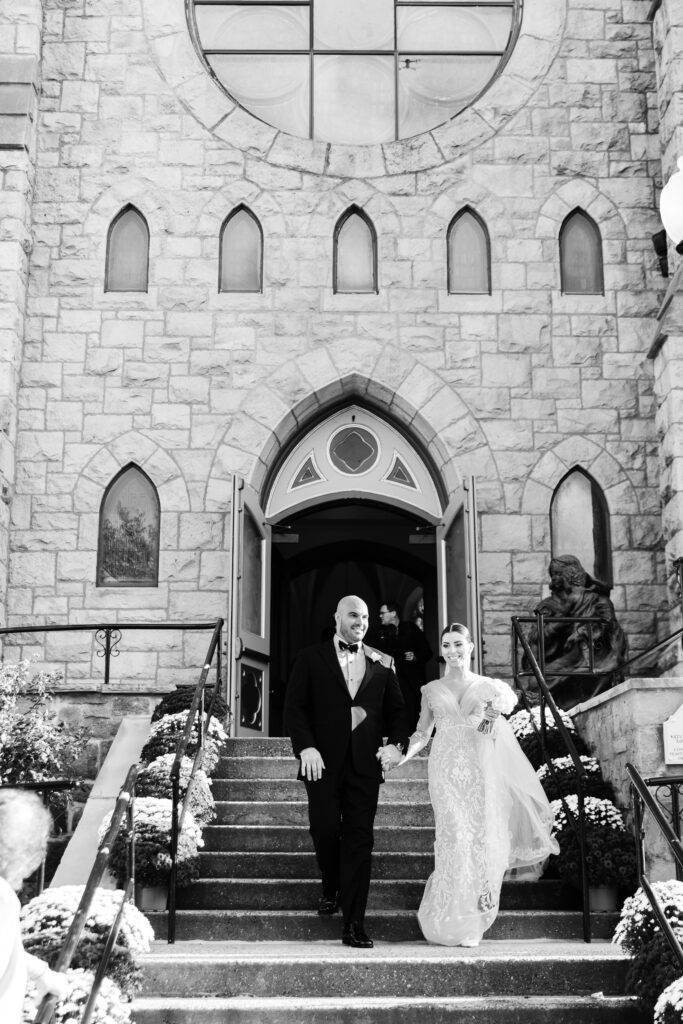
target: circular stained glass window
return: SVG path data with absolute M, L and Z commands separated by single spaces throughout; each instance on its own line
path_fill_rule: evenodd
M 374 144 L 409 138 L 446 122 L 472 103 L 496 77 L 511 51 L 519 27 L 522 0 L 453 0 L 431 3 L 420 0 L 314 0 L 226 2 L 222 0 L 188 0 L 192 32 L 213 75 L 234 101 L 273 127 L 298 136 L 345 144 Z
M 328 448 L 328 454 L 330 461 L 335 468 L 346 475 L 360 475 L 369 471 L 376 464 L 380 453 L 378 440 L 366 427 L 355 426 L 346 426 L 335 432 L 330 440 Z

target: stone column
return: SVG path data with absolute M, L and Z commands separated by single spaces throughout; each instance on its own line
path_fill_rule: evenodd
M 0 623 L 5 622 L 10 518 L 15 479 L 15 453 L 18 395 L 25 323 L 31 241 L 31 213 L 34 182 L 42 22 L 41 0 L 0 0 Z

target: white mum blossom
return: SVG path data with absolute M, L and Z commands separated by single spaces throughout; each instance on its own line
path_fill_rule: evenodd
M 672 1009 L 676 1015 L 675 1019 L 680 1022 L 683 1022 L 683 977 L 677 979 L 668 986 L 661 994 L 656 1002 L 654 1014 L 654 1024 L 664 1024 L 665 1019 L 672 1020 L 669 1015 L 667 1019 L 666 1012 L 667 1008 Z
M 69 927 L 85 890 L 83 885 L 50 887 L 24 905 L 21 914 L 23 939 L 38 935 L 44 936 L 51 932 L 60 933 Z M 124 940 L 133 956 L 149 952 L 155 934 L 147 918 L 131 902 L 125 902 L 119 935 Z M 113 923 L 124 895 L 122 890 L 100 888 L 95 890 L 87 919 L 86 927 L 110 928 Z
M 135 801 L 134 812 L 136 822 L 140 827 L 151 826 L 161 832 L 167 832 L 170 839 L 172 823 L 172 802 L 169 798 L 137 797 Z M 199 847 L 204 845 L 201 828 L 197 823 L 191 811 L 188 810 L 185 816 L 182 833 Z M 112 812 L 108 812 L 104 817 L 98 831 L 98 836 L 100 843 L 106 834 L 111 822 Z
M 574 761 L 570 756 L 553 758 L 551 762 L 557 773 L 571 772 L 575 770 Z M 585 755 L 581 755 L 580 760 L 586 772 L 593 774 L 600 774 L 600 763 L 595 758 Z M 537 774 L 540 781 L 544 781 L 551 773 L 548 765 L 543 765 L 537 770 Z
M 94 976 L 92 972 L 79 969 L 70 969 L 64 973 L 69 983 L 69 991 L 65 998 L 57 1003 L 53 1020 L 55 1024 L 77 1024 L 80 1020 L 94 983 Z M 131 1013 L 130 1004 L 125 1001 L 120 989 L 111 979 L 104 977 L 102 981 L 91 1019 L 91 1024 L 131 1024 Z M 23 1024 L 32 1024 L 37 1012 L 39 1004 L 34 986 L 29 985 L 23 1010 Z
M 584 798 L 584 810 L 586 823 L 619 831 L 627 831 L 622 814 L 611 800 L 589 796 Z M 550 805 L 555 818 L 554 833 L 564 830 L 569 824 L 562 800 L 556 799 Z M 574 818 L 578 818 L 578 797 L 575 793 L 565 797 L 565 802 Z
M 535 735 L 534 725 L 540 730 L 541 715 L 540 708 L 536 707 L 530 711 L 522 710 L 517 712 L 508 719 L 510 725 L 517 739 L 523 736 Z M 559 709 L 559 714 L 564 724 L 569 731 L 576 732 L 575 724 L 567 712 Z M 550 709 L 545 707 L 545 719 L 547 727 L 551 729 L 557 728 L 555 719 Z

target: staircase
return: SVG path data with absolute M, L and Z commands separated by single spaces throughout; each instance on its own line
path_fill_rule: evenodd
M 374 865 L 366 927 L 376 946 L 365 952 L 340 945 L 341 917 L 320 918 L 315 911 L 320 887 L 308 829 L 304 786 L 295 780 L 296 768 L 287 739 L 231 740 L 213 783 L 219 819 L 206 830 L 200 881 L 178 893 L 176 944 L 166 944 L 166 914 L 150 915 L 158 940 L 144 962 L 144 990 L 132 1005 L 136 1024 L 356 1024 L 419 1024 L 496 1024 L 504 1021 L 513 1024 L 635 1024 L 641 1020 L 632 1001 L 622 995 L 628 959 L 609 943 L 617 915 L 593 914 L 593 944 L 581 941 L 582 922 L 575 894 L 556 881 L 504 884 L 499 916 L 480 947 L 471 949 L 430 946 L 423 941 L 414 915 L 432 862 L 433 820 L 426 783 L 427 761 L 423 755 L 408 763 L 382 787 L 376 821 Z

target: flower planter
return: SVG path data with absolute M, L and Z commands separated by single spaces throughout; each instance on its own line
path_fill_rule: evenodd
M 144 912 L 161 912 L 166 911 L 167 907 L 168 891 L 166 886 L 147 886 L 135 885 L 135 901 L 137 908 Z
M 591 912 L 612 912 L 618 910 L 618 890 L 616 886 L 611 886 L 603 885 L 601 886 L 589 886 L 589 904 Z

